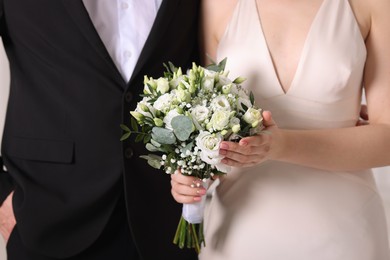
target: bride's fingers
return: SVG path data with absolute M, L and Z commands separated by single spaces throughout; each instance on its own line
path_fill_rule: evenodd
M 178 183 L 173 180 L 171 180 L 171 183 L 172 189 L 175 193 L 186 196 L 201 196 L 206 194 L 206 190 L 203 186 L 199 185 L 184 185 L 180 183 Z
M 172 189 L 171 192 L 172 195 L 175 200 L 179 203 L 188 204 L 195 203 L 201 201 L 201 196 L 188 196 L 177 193 L 176 191 Z
M 268 145 L 262 145 L 264 146 L 254 147 L 253 146 L 250 150 L 249 149 L 247 154 L 243 154 L 239 151 L 221 150 L 220 151 L 220 155 L 223 155 L 225 159 L 230 159 L 244 164 L 263 160 L 269 152 L 270 148 Z
M 202 181 L 200 179 L 190 176 L 183 175 L 180 171 L 181 170 L 177 170 L 174 174 L 171 174 L 171 179 L 176 182 L 184 185 L 191 186 L 197 186 L 201 185 Z
M 262 160 L 250 161 L 244 163 L 242 162 L 233 160 L 228 158 L 225 158 L 221 161 L 225 164 L 234 167 L 251 167 L 256 165 L 262 162 Z

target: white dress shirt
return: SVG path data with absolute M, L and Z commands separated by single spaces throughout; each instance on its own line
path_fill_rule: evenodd
M 96 29 L 100 37 L 125 81 L 129 81 L 141 52 L 152 27 L 162 0 L 82 0 Z

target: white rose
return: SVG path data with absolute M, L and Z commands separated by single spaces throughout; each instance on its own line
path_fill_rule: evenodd
M 159 77 L 161 78 L 157 79 L 157 92 L 161 92 L 159 93 L 164 94 L 169 91 L 169 81 L 165 78 Z
M 226 173 L 230 171 L 231 167 L 221 162 L 224 157 L 219 154 L 219 148 L 220 144 L 223 140 L 222 135 L 218 134 L 212 134 L 206 131 L 201 131 L 196 140 L 196 144 L 197 148 L 201 151 L 200 156 L 202 161 L 211 165 L 213 165 L 220 171 Z
M 171 104 L 173 100 L 173 98 L 171 94 L 167 93 L 162 95 L 154 102 L 153 106 L 154 108 L 161 111 L 165 111 L 169 109 Z
M 212 134 L 209 132 L 205 131 L 201 131 L 196 139 L 196 145 L 200 151 L 201 151 L 200 156 L 202 160 L 203 161 L 211 165 L 215 165 L 219 163 L 223 157 L 219 153 L 219 146 L 223 139 L 222 135 L 218 133 L 216 134 Z
M 175 117 L 180 115 L 180 113 L 178 113 L 176 109 L 169 111 L 165 116 L 163 120 L 163 121 L 165 124 L 165 128 L 170 129 L 168 130 L 173 130 L 171 123 L 172 119 Z
M 198 105 L 194 107 L 191 112 L 192 117 L 198 122 L 201 123 L 207 119 L 209 114 L 209 109 L 207 107 L 199 105 Z
M 243 117 L 244 121 L 248 123 L 248 124 L 252 124 L 252 125 L 257 122 L 257 123 L 261 121 L 262 119 L 262 117 L 261 110 L 258 110 L 253 108 L 249 108 L 246 112 Z
M 231 111 L 231 109 L 230 104 L 228 100 L 225 96 L 221 95 L 219 96 L 218 96 L 212 100 L 210 105 L 214 112 L 215 111 L 221 110 L 226 111 Z
M 220 131 L 226 128 L 226 125 L 227 127 L 230 121 L 231 113 L 232 112 L 227 111 L 219 110 L 215 112 L 214 113 L 211 118 L 210 122 L 214 130 Z

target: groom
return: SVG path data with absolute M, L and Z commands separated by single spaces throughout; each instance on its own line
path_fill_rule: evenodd
M 142 144 L 136 143 L 131 139 L 120 143 L 120 123 L 129 123 L 129 111 L 134 109 L 142 91 L 144 74 L 157 78 L 162 75 L 164 62 L 172 61 L 176 66 L 189 67 L 197 58 L 196 33 L 199 0 L 0 0 L 0 33 L 9 59 L 11 72 L 11 86 L 3 140 L 2 155 L 0 169 L 0 205 L 10 192 L 14 190 L 13 207 L 17 223 L 10 237 L 7 247 L 9 260 L 44 260 L 65 259 L 70 260 L 197 259 L 192 251 L 177 249 L 172 240 L 182 208 L 171 199 L 169 181 L 165 175 L 149 167 L 138 157 L 146 152 Z

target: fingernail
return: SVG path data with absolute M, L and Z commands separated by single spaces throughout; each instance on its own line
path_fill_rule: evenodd
M 197 201 L 201 201 L 202 198 L 200 197 L 194 197 L 194 199 L 192 200 Z
M 241 141 L 240 140 L 239 145 L 244 146 L 248 145 L 249 144 L 245 141 Z
M 228 154 L 227 153 L 227 151 L 222 149 L 220 149 L 219 154 L 224 155 Z
M 223 142 L 220 146 L 221 149 L 229 149 L 229 148 L 228 144 L 224 143 Z
M 204 195 L 206 194 L 206 190 L 204 189 L 199 189 L 198 191 L 197 189 L 197 194 Z

